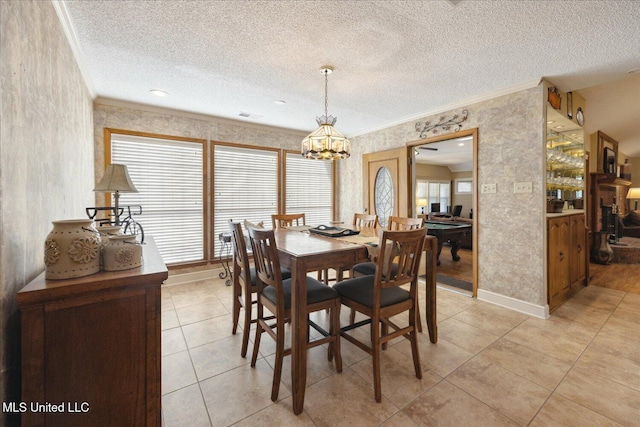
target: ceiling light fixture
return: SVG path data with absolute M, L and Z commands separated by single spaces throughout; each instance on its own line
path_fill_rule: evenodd
M 328 74 L 333 73 L 333 68 L 329 66 L 322 66 L 319 71 L 325 76 L 325 114 L 315 119 L 320 127 L 303 139 L 301 146 L 301 152 L 302 156 L 309 159 L 332 160 L 337 160 L 350 157 L 350 141 L 342 134 L 333 127 L 338 117 L 329 116 L 327 112 L 328 110 Z
M 275 104 L 280 105 L 285 105 L 286 103 L 286 101 L 282 100 L 277 100 L 276 99 Z
M 157 96 L 161 97 L 165 97 L 169 95 L 168 92 L 161 90 L 157 89 L 153 89 L 149 92 Z

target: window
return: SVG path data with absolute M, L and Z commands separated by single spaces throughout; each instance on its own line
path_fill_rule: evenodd
M 107 131 L 110 141 L 110 163 L 126 164 L 131 178 L 139 193 L 120 193 L 120 205 L 142 205 L 142 215 L 136 219 L 142 226 L 146 236 L 152 235 L 166 264 L 206 260 L 205 245 L 206 216 L 204 175 L 205 141 L 199 140 L 177 139 L 139 134 L 111 133 Z
M 432 203 L 440 203 L 440 212 L 446 212 L 448 207 L 450 206 L 450 188 L 451 186 L 450 181 L 429 181 L 427 186 L 428 190 L 428 202 L 429 210 Z
M 266 227 L 271 227 L 271 215 L 278 212 L 278 174 L 279 150 L 274 150 L 233 146 L 215 143 L 213 168 L 214 172 L 214 193 L 213 198 L 214 214 L 214 257 L 219 253 L 221 244 L 218 238 L 219 234 L 229 232 L 228 222 L 231 218 L 236 221 L 264 222 Z
M 285 207 L 286 213 L 305 213 L 306 223 L 312 225 L 329 224 L 333 219 L 333 208 L 334 188 L 333 171 L 334 163 L 330 161 L 311 160 L 303 158 L 299 153 L 286 152 L 285 173 L 286 182 L 285 187 L 286 200 Z
M 462 178 L 460 179 L 456 179 L 455 182 L 455 190 L 456 194 L 472 194 L 473 190 L 473 182 L 471 178 Z

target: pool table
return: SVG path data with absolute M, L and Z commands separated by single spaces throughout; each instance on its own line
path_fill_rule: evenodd
M 436 237 L 438 242 L 437 261 L 437 265 L 440 265 L 440 259 L 439 259 L 443 244 L 448 241 L 451 246 L 451 254 L 454 261 L 461 260 L 457 253 L 460 247 L 460 241 L 467 236 L 471 236 L 472 230 L 472 224 L 468 223 L 461 223 L 449 221 L 438 221 L 426 220 L 424 226 L 428 229 L 427 234 Z

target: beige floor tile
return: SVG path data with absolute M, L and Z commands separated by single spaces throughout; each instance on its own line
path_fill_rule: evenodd
M 193 384 L 197 384 L 197 380 L 188 351 L 183 351 L 171 355 L 162 357 L 162 394 L 164 395 Z
M 259 360 L 254 369 L 247 365 L 234 369 L 200 382 L 202 393 L 213 426 L 227 426 L 255 414 L 273 403 L 270 398 L 273 372 L 266 362 Z M 286 387 L 280 386 L 279 400 L 291 399 L 290 394 Z
M 623 308 L 636 309 L 640 306 L 640 294 L 630 293 L 626 293 L 621 302 L 619 306 L 619 307 Z
M 627 387 L 594 373 L 577 368 L 573 368 L 557 388 L 556 393 L 619 423 L 628 426 L 637 426 L 640 413 L 638 403 L 640 399 L 640 392 Z
M 181 427 L 185 426 L 194 427 L 208 427 L 211 425 L 201 392 L 198 384 L 194 384 L 163 396 L 162 399 L 162 406 L 164 427 Z
M 456 315 L 476 304 L 477 300 L 446 290 L 438 289 L 436 295 L 436 310 L 439 320 L 441 316 L 443 320 L 446 318 Z M 425 307 L 424 300 L 421 300 L 421 309 Z
M 594 339 L 590 345 L 591 346 L 616 356 L 624 357 L 640 363 L 640 342 L 638 328 L 637 324 L 615 319 L 610 319 L 604 326 Z
M 207 319 L 230 314 L 221 302 L 217 298 L 211 299 L 207 302 L 202 304 L 189 305 L 184 307 L 177 308 L 176 312 L 181 325 L 185 325 Z
M 594 307 L 606 308 L 612 310 L 622 301 L 626 293 L 621 291 L 594 286 L 589 286 L 584 288 L 570 299 L 571 304 L 583 304 Z
M 522 425 L 527 425 L 551 393 L 551 390 L 547 389 L 497 365 L 491 360 L 482 356 L 477 356 L 447 377 L 448 381 L 510 418 Z
M 529 318 L 529 316 L 498 306 L 487 304 L 478 304 L 452 317 L 455 319 L 471 325 L 495 335 L 501 336 L 507 333 L 521 323 Z
M 537 322 L 529 322 L 533 319 L 529 319 L 504 336 L 504 338 L 552 357 L 559 359 L 568 363 L 574 363 L 589 343 L 589 339 L 578 334 L 560 331 L 556 328 L 549 328 Z
M 293 414 L 292 402 L 290 398 L 281 400 L 242 420 L 234 425 L 234 427 L 254 427 L 258 426 L 263 427 L 288 427 L 303 426 L 314 427 L 314 424 L 305 412 L 298 415 Z
M 381 403 L 376 403 L 371 385 L 361 378 L 349 368 L 345 368 L 342 374 L 333 375 L 307 388 L 305 399 L 305 411 L 310 417 L 316 426 L 376 426 L 397 412 L 398 408 L 384 397 Z
M 629 304 L 621 304 L 612 314 L 608 321 L 615 320 L 621 320 L 629 322 L 636 325 L 640 324 L 640 310 L 638 310 L 639 304 L 634 307 Z
M 242 339 L 241 335 L 233 335 L 217 341 L 193 348 L 189 350 L 197 378 L 200 381 L 250 363 L 251 359 L 250 354 L 245 358 L 240 357 Z
M 454 427 L 463 426 L 486 427 L 516 427 L 518 424 L 445 380 L 432 388 L 401 410 L 418 426 L 449 426 Z
M 175 328 L 180 326 L 176 311 L 173 308 L 168 310 L 163 310 L 161 313 L 161 329 L 164 330 Z
M 580 323 L 593 328 L 599 328 L 605 323 L 613 311 L 613 307 L 607 305 L 606 307 L 601 306 L 597 306 L 576 302 L 569 300 L 553 312 L 552 316 L 560 317 L 573 322 Z
M 170 291 L 168 287 L 162 287 L 161 290 L 161 309 L 162 311 L 175 309 L 174 305 L 172 300 Z
M 554 393 L 547 401 L 530 424 L 529 427 L 582 427 L 586 426 L 593 427 L 619 427 L 619 424 L 574 402 Z
M 382 427 L 415 427 L 418 425 L 412 421 L 407 415 L 402 412 L 398 412 L 386 421 L 379 426 Z
M 550 390 L 554 389 L 573 365 L 569 363 L 538 352 L 509 340 L 505 339 L 501 339 L 483 351 L 480 355 L 490 360 L 497 365 Z
M 215 285 L 206 281 L 197 281 L 179 285 L 172 286 L 168 288 L 170 290 L 173 303 L 176 309 L 187 306 L 197 304 L 201 304 L 212 301 L 219 301 L 215 292 Z
M 460 321 L 454 318 L 450 318 L 443 321 L 438 324 L 438 338 L 452 343 L 472 353 L 477 354 L 497 340 L 499 336 L 482 330 L 476 327 Z
M 383 396 L 388 399 L 400 409 L 424 392 L 442 380 L 442 378 L 429 371 L 422 371 L 422 379 L 416 378 L 413 360 L 410 354 L 406 355 L 392 348 L 389 348 L 381 353 L 381 388 Z M 361 377 L 370 384 L 372 394 L 373 392 L 373 358 L 368 358 L 350 367 Z
M 226 315 L 210 319 L 205 320 L 187 325 L 183 326 L 182 328 L 188 348 L 193 348 L 201 345 L 219 340 L 231 335 L 232 325 L 231 315 Z
M 640 392 L 640 360 L 633 360 L 616 354 L 615 349 L 599 346 L 589 346 L 576 363 L 575 367 L 610 379 Z
M 428 338 L 425 334 L 419 335 L 418 342 L 422 367 L 423 371 L 430 371 L 443 378 L 472 358 L 474 354 L 443 339 L 439 339 L 437 343 L 431 343 Z M 395 350 L 399 351 L 408 356 L 411 356 L 411 351 L 410 342 L 406 341 L 394 346 Z
M 187 350 L 186 342 L 185 342 L 181 328 L 174 328 L 172 329 L 165 330 L 161 332 L 162 352 L 162 356 L 166 356 L 172 354 Z

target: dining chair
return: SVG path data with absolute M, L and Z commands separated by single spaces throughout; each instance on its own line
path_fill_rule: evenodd
M 390 216 L 388 220 L 388 229 L 394 231 L 400 231 L 413 230 L 423 228 L 425 219 L 423 217 L 417 218 Z M 376 274 L 376 261 L 369 261 L 357 264 L 351 268 L 351 277 L 367 276 Z M 352 324 L 355 320 L 355 310 L 352 309 L 350 315 L 350 321 Z M 418 311 L 418 330 L 422 333 L 422 325 L 420 320 L 420 316 Z M 394 263 L 391 268 L 395 268 Z
M 417 339 L 417 317 L 418 297 L 417 286 L 419 266 L 426 234 L 425 228 L 404 231 L 383 231 L 380 242 L 380 253 L 377 259 L 375 275 L 358 277 L 337 283 L 333 287 L 338 293 L 343 304 L 365 315 L 368 319 L 341 328 L 341 336 L 373 356 L 374 395 L 377 402 L 381 402 L 381 384 L 380 363 L 381 351 L 390 340 L 403 336 L 410 341 L 416 378 L 422 378 Z M 346 332 L 370 324 L 369 342 L 362 341 Z M 396 322 L 402 319 L 391 318 L 408 310 L 408 326 L 399 326 Z M 400 287 L 409 284 L 409 290 Z
M 258 315 L 251 366 L 255 368 L 259 349 L 261 336 L 264 331 L 276 341 L 275 363 L 271 397 L 272 401 L 277 401 L 282 371 L 283 358 L 291 353 L 291 348 L 284 349 L 285 339 L 285 323 L 291 319 L 291 296 L 292 278 L 283 280 L 281 272 L 278 250 L 276 245 L 274 230 L 262 230 L 250 228 L 249 232 L 257 278 L 266 286 L 258 289 L 257 309 Z M 311 277 L 305 275 L 306 279 L 307 305 L 304 309 L 308 320 L 308 313 L 328 309 L 330 313 L 330 329 L 328 333 L 313 322 L 309 321 L 307 327 L 312 326 L 322 334 L 322 338 L 310 342 L 308 331 L 306 346 L 310 348 L 328 343 L 328 361 L 335 359 L 336 370 L 342 373 L 342 360 L 340 350 L 340 298 L 334 289 Z M 264 307 L 275 315 L 275 325 L 271 325 L 266 322 L 270 319 L 264 317 Z
M 373 214 L 372 215 L 361 213 L 354 213 L 352 225 L 357 228 L 376 228 L 379 224 L 377 215 Z M 328 274 L 329 270 L 327 269 L 318 272 L 318 280 L 323 281 L 327 286 L 331 280 L 339 281 L 343 279 L 344 269 L 340 268 L 337 268 L 335 278 L 330 279 Z
M 352 225 L 358 227 L 372 228 L 376 228 L 378 225 L 378 219 L 377 215 L 373 214 L 372 215 L 361 213 L 356 213 L 355 212 Z
M 243 337 L 241 351 L 241 356 L 246 357 L 248 346 L 250 326 L 257 321 L 251 318 L 253 305 L 257 303 L 253 295 L 257 295 L 258 289 L 262 284 L 257 279 L 255 268 L 250 267 L 245 237 L 240 223 L 229 219 L 229 228 L 232 235 L 233 250 L 232 271 L 233 315 L 233 321 L 232 334 L 236 334 L 239 321 L 241 308 L 244 307 L 244 321 L 242 327 Z M 291 274 L 289 270 L 283 269 L 280 273 L 284 279 L 290 278 Z
M 295 226 L 306 225 L 304 213 L 299 213 L 295 214 L 271 214 L 272 221 L 272 225 L 273 229 L 281 228 L 285 228 Z

